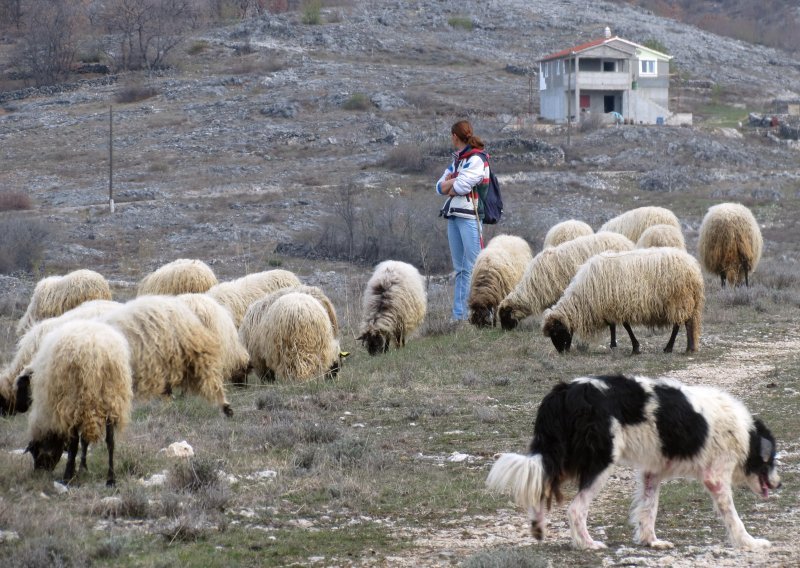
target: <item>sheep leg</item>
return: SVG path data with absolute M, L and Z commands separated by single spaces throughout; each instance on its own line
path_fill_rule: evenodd
M 721 275 L 720 273 L 721 283 L 721 287 L 724 288 L 726 287 L 726 278 L 724 273 L 722 273 Z
M 113 487 L 115 484 L 115 478 L 113 461 L 114 447 L 114 429 L 110 420 L 106 420 L 106 443 L 108 455 L 108 469 L 106 486 Z
M 631 355 L 640 354 L 640 345 L 637 339 L 636 339 L 630 326 L 627 322 L 623 322 L 623 326 L 628 334 L 631 341 L 632 347 Z
M 671 335 L 667 344 L 664 349 L 664 353 L 671 353 L 673 350 L 674 343 L 680 327 L 679 324 L 674 324 Z M 688 321 L 687 324 L 687 337 L 689 332 L 688 327 Z
M 77 430 L 74 430 L 70 435 L 68 443 L 68 457 L 64 474 L 63 484 L 69 484 L 75 477 L 75 463 L 78 451 L 79 437 Z
M 80 470 L 88 470 L 87 461 L 87 455 L 89 443 L 85 438 L 81 436 L 80 439 L 81 449 Z
M 687 337 L 687 352 L 695 352 L 697 348 L 695 340 L 695 333 L 694 329 L 695 323 L 693 319 L 689 319 L 685 324 L 685 326 Z
M 617 347 L 616 334 L 616 326 L 613 322 L 609 324 L 610 336 L 611 340 L 610 341 L 610 348 L 613 349 Z

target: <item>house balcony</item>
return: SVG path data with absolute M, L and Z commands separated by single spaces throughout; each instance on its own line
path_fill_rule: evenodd
M 579 71 L 578 76 L 578 89 L 583 90 L 626 90 L 631 88 L 631 78 L 628 72 L 599 72 Z M 574 85 L 575 77 L 571 75 L 570 80 L 570 88 Z

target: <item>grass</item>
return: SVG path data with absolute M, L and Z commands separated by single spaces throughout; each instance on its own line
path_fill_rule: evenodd
M 736 128 L 741 123 L 746 124 L 748 115 L 748 111 L 740 107 L 712 101 L 697 108 L 695 114 L 702 119 L 707 126 Z

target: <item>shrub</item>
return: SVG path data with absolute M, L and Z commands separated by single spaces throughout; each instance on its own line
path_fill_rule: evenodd
M 580 132 L 585 133 L 592 132 L 604 126 L 604 117 L 602 113 L 596 112 L 586 112 L 588 113 L 582 114 L 579 129 Z
M 303 5 L 302 14 L 302 23 L 309 25 L 317 25 L 321 23 L 321 10 L 322 4 L 321 0 L 309 0 Z
M 17 270 L 33 271 L 41 263 L 48 234 L 47 226 L 42 222 L 34 219 L 14 218 L 0 220 L 0 234 L 4 235 L 0 243 L 0 274 L 7 274 Z
M 0 211 L 25 210 L 32 209 L 32 200 L 27 194 L 16 191 L 7 191 L 3 192 L 0 192 Z
M 200 40 L 194 42 L 187 50 L 187 54 L 194 56 L 199 54 L 205 51 L 209 47 L 209 43 L 204 40 Z
M 473 28 L 473 23 L 471 19 L 466 17 L 459 16 L 455 16 L 448 19 L 448 25 L 453 28 L 456 28 L 471 31 Z
M 175 464 L 170 472 L 169 485 L 176 490 L 183 490 L 195 492 L 205 488 L 214 487 L 219 483 L 221 466 L 222 465 L 219 460 L 195 457 Z
M 356 110 L 361 111 L 368 110 L 373 107 L 372 101 L 370 99 L 365 93 L 354 93 L 342 104 L 342 108 L 346 110 Z
M 130 84 L 122 87 L 115 95 L 115 101 L 118 103 L 129 103 L 142 101 L 157 95 L 158 91 L 152 87 L 139 84 Z

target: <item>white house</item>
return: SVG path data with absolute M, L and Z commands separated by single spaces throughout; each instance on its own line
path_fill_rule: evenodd
M 539 88 L 541 112 L 542 117 L 564 123 L 569 115 L 574 120 L 584 112 L 603 113 L 616 112 L 635 123 L 654 124 L 667 121 L 672 113 L 668 110 L 669 92 L 669 63 L 672 57 L 663 53 L 615 36 L 606 28 L 605 37 L 550 54 L 539 60 Z

